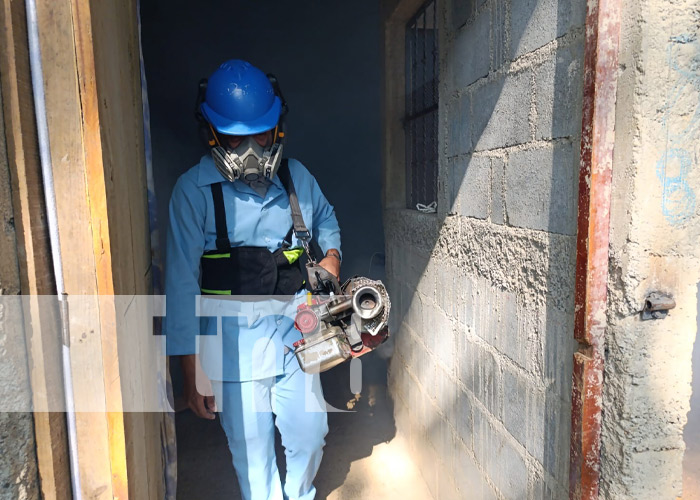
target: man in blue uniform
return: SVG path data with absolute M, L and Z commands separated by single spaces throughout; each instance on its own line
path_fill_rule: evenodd
M 247 62 L 231 59 L 210 76 L 199 110 L 208 129 L 212 151 L 178 179 L 170 201 L 166 275 L 166 314 L 167 354 L 180 356 L 185 380 L 185 394 L 192 412 L 203 418 L 214 419 L 218 408 L 244 500 L 278 500 L 287 499 L 310 500 L 316 495 L 312 482 L 319 467 L 328 427 L 319 376 L 301 372 L 291 345 L 301 337 L 289 315 L 270 313 L 270 308 L 260 302 L 239 302 L 240 316 L 222 314 L 223 318 L 199 318 L 195 306 L 198 295 L 222 304 L 219 295 L 292 295 L 304 297 L 303 279 L 298 260 L 302 245 L 293 229 L 287 183 L 292 183 L 306 225 L 325 255 L 319 264 L 337 277 L 340 270 L 340 233 L 334 210 L 321 191 L 315 179 L 298 160 L 282 160 L 282 129 L 279 124 L 285 105 L 275 81 Z M 220 370 L 208 371 L 206 362 L 199 362 L 197 335 L 221 335 Z M 279 429 L 285 449 L 287 472 L 284 487 L 280 481 L 274 453 L 274 424 Z M 223 401 L 216 401 L 207 388 L 209 379 L 220 381 Z

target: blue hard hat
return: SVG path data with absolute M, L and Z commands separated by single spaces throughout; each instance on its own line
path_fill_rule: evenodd
M 208 80 L 205 99 L 200 108 L 204 117 L 214 128 L 217 132 L 228 135 L 247 135 L 260 133 L 275 128 L 281 115 L 282 104 L 267 76 L 259 69 L 245 61 L 233 59 L 223 63 L 211 76 Z

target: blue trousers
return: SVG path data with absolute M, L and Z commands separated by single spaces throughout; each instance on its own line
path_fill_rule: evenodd
M 327 418 L 319 374 L 306 374 L 301 370 L 293 353 L 285 354 L 285 373 L 276 377 L 245 382 L 223 382 L 222 391 L 223 405 L 220 416 L 223 428 L 227 437 L 243 500 L 313 500 L 316 491 L 312 483 L 320 465 L 325 437 L 328 431 Z M 285 451 L 287 471 L 284 487 L 282 487 L 276 462 L 274 443 L 274 425 L 279 429 Z

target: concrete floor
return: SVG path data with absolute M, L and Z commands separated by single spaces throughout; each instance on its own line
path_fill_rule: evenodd
M 432 500 L 431 496 L 418 470 L 412 461 L 406 443 L 397 435 L 393 418 L 393 408 L 386 390 L 386 364 L 374 353 L 363 357 L 363 389 L 358 398 L 349 391 L 349 364 L 345 363 L 323 374 L 323 384 L 327 402 L 336 408 L 355 410 L 347 413 L 329 413 L 329 433 L 320 470 L 314 483 L 317 489 L 317 500 L 352 500 L 373 499 Z M 219 422 L 199 419 L 188 410 L 176 415 L 178 443 L 178 499 L 237 500 L 240 495 L 225 436 Z M 280 473 L 284 474 L 283 452 L 278 438 L 278 462 Z

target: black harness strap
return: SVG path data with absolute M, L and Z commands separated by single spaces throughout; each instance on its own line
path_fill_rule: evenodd
M 289 197 L 293 224 L 283 241 L 287 248 L 291 247 L 291 237 L 294 233 L 306 248 L 310 239 L 310 233 L 304 222 L 298 200 L 288 167 L 288 159 L 284 158 L 277 173 Z M 216 241 L 217 250 L 224 252 L 229 251 L 231 247 L 228 235 L 228 231 L 226 219 L 226 213 L 223 196 L 222 183 L 215 183 L 211 185 L 214 209 L 216 232 L 217 236 Z
M 216 250 L 204 252 L 201 259 L 201 290 L 203 294 L 250 295 L 292 295 L 301 289 L 305 282 L 297 252 L 289 250 L 292 244 L 292 237 L 295 233 L 304 248 L 308 253 L 309 232 L 304 223 L 296 194 L 289 173 L 287 161 L 283 161 L 279 172 L 281 181 L 290 198 L 290 206 L 295 223 L 286 234 L 281 247 L 271 253 L 267 247 L 241 246 L 232 247 L 228 235 L 222 183 L 211 184 L 216 232 Z
M 218 183 L 211 184 L 211 188 L 213 199 L 215 220 L 216 232 L 217 236 L 216 241 L 216 246 L 218 251 L 226 252 L 230 250 L 230 241 L 228 237 L 228 232 L 226 218 L 226 214 L 222 189 L 222 185 L 219 181 Z
M 290 227 L 290 228 L 283 240 L 283 247 L 287 249 L 291 247 L 292 243 L 293 227 Z

